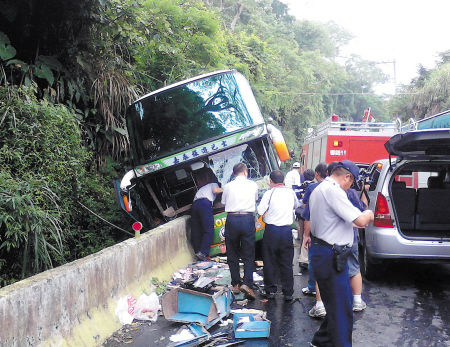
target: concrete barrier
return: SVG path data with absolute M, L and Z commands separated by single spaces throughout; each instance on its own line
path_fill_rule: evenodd
M 130 239 L 82 259 L 42 273 L 0 289 L 0 346 L 98 346 L 108 337 L 121 326 L 114 312 L 118 298 L 131 292 L 137 297 L 144 292 L 149 293 L 151 279 L 155 277 L 166 280 L 176 270 L 192 261 L 192 252 L 187 240 L 187 233 L 189 229 L 189 217 L 184 216 L 143 234 L 138 239 Z

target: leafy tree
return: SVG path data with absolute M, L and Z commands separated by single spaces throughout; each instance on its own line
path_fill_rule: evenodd
M 450 109 L 450 63 L 448 60 L 448 51 L 441 53 L 441 59 L 434 69 L 427 69 L 422 66 L 418 67 L 418 77 L 412 80 L 410 85 L 403 86 L 399 94 L 391 99 L 388 104 L 388 110 L 392 117 L 398 117 L 405 121 L 410 118 L 418 120 L 431 115 Z

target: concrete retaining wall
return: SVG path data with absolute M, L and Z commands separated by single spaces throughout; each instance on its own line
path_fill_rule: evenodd
M 114 312 L 118 298 L 131 292 L 137 297 L 143 292 L 150 293 L 150 284 L 152 277 L 166 280 L 176 270 L 192 261 L 192 252 L 187 241 L 187 232 L 189 228 L 189 217 L 185 216 L 143 234 L 137 239 L 130 239 L 84 258 L 57 268 L 53 269 L 0 289 L 0 346 L 97 346 L 121 326 Z

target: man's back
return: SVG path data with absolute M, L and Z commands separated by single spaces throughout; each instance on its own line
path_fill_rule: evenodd
M 256 183 L 248 179 L 243 176 L 237 176 L 234 180 L 226 184 L 223 191 L 222 198 L 222 202 L 225 206 L 225 212 L 255 212 L 256 207 L 255 202 L 258 197 L 258 187 Z
M 301 182 L 300 176 L 299 172 L 295 169 L 292 169 L 286 174 L 284 182 L 285 186 L 289 188 L 292 188 L 293 185 L 298 186 L 300 186 Z
M 264 220 L 267 223 L 279 226 L 290 225 L 293 223 L 293 210 L 300 205 L 295 194 L 292 189 L 285 187 L 275 187 L 266 192 L 265 193 L 258 207 L 258 214 L 262 215 L 266 213 Z

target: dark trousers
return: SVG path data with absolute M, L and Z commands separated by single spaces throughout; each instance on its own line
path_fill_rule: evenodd
M 286 295 L 291 296 L 294 291 L 293 287 L 294 283 L 293 272 L 293 259 L 294 253 L 293 240 L 291 226 L 277 226 L 266 223 L 264 232 L 262 248 L 262 253 L 264 264 L 264 284 L 266 293 L 273 293 L 277 292 L 277 284 L 276 286 L 277 273 L 279 273 L 283 294 Z
M 237 215 L 228 214 L 227 217 L 225 227 L 225 239 L 227 258 L 227 262 L 229 266 L 231 277 L 231 283 L 233 286 L 241 284 L 239 264 L 239 259 L 241 259 L 244 264 L 244 274 L 243 283 L 250 287 L 253 285 L 253 278 L 255 251 L 255 231 L 256 233 L 254 215 L 250 214 L 241 215 L 237 214 Z
M 352 346 L 353 313 L 352 308 L 352 294 L 348 274 L 348 266 L 341 272 L 337 272 L 333 265 L 333 251 L 331 247 L 319 243 L 313 240 L 310 247 L 312 268 L 318 283 L 320 292 L 327 314 L 319 329 L 313 337 L 312 344 L 322 347 L 345 347 Z
M 214 235 L 214 220 L 211 201 L 205 198 L 194 200 L 191 210 L 191 243 L 193 247 L 195 253 L 201 252 L 205 255 L 209 255 L 210 251 L 210 247 L 212 243 Z
M 308 262 L 309 260 L 308 267 L 308 279 L 307 286 L 310 291 L 316 291 L 316 280 L 312 266 L 311 257 L 311 252 L 308 252 Z

